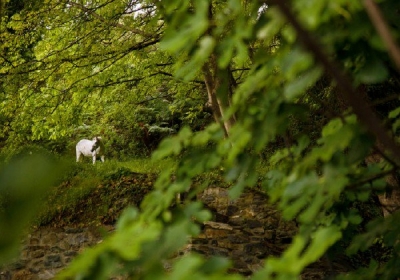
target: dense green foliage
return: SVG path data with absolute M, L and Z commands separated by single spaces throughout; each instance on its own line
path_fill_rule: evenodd
M 205 103 L 206 99 L 200 93 L 202 89 L 191 83 L 179 83 L 171 76 L 172 58 L 157 48 L 164 26 L 158 23 L 156 19 L 150 16 L 155 7 L 151 5 L 138 15 L 134 17 L 137 3 L 132 1 L 126 5 L 117 1 L 106 5 L 94 4 L 93 11 L 79 3 L 45 2 L 37 1 L 37 5 L 31 6 L 31 1 L 15 1 L 7 3 L 8 13 L 3 16 L 1 23 L 1 75 L 0 88 L 5 93 L 1 98 L 1 120 L 0 143 L 8 149 L 13 149 L 30 140 L 45 145 L 51 150 L 61 153 L 72 150 L 71 141 L 103 134 L 111 156 L 118 157 L 137 155 L 149 155 L 162 138 L 178 130 L 182 123 L 200 127 L 209 121 Z M 140 32 L 142 25 L 146 29 Z M 114 21 L 119 17 L 120 23 Z
M 80 256 L 60 275 L 60 279 L 104 279 L 121 271 L 135 279 L 185 279 L 190 278 L 241 279 L 241 275 L 227 275 L 228 261 L 219 258 L 208 260 L 193 254 L 178 260 L 170 272 L 164 271 L 162 263 L 186 243 L 189 236 L 199 234 L 199 223 L 210 219 L 210 213 L 202 208 L 201 203 L 189 200 L 171 209 L 177 193 L 188 191 L 191 199 L 208 184 L 192 185 L 193 180 L 210 172 L 221 173 L 234 199 L 246 188 L 259 186 L 288 220 L 295 219 L 300 228 L 288 249 L 279 257 L 267 257 L 263 268 L 252 276 L 256 279 L 296 279 L 307 266 L 328 255 L 335 261 L 334 252 L 357 254 L 377 244 L 392 253 L 384 258 L 377 257 L 363 267 L 355 266 L 338 279 L 394 279 L 400 277 L 398 263 L 400 227 L 396 223 L 400 201 L 393 199 L 387 215 L 365 216 L 366 205 L 380 206 L 377 197 L 382 198 L 385 191 L 396 197 L 399 186 L 396 178 L 400 165 L 400 155 L 397 138 L 399 124 L 400 52 L 396 44 L 400 36 L 398 17 L 400 5 L 396 0 L 361 1 L 298 0 L 289 4 L 284 1 L 231 0 L 223 1 L 200 0 L 196 1 L 27 1 L 9 0 L 2 9 L 0 58 L 1 124 L 1 144 L 10 151 L 27 142 L 39 143 L 62 153 L 73 147 L 70 139 L 77 139 L 87 134 L 103 134 L 107 140 L 107 148 L 114 157 L 148 154 L 164 139 L 152 156 L 156 161 L 176 156 L 178 163 L 174 167 L 164 169 L 138 209 L 128 208 L 118 221 L 117 230 L 104 242 Z

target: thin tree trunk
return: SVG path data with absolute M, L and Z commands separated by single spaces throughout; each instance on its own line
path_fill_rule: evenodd
M 213 116 L 216 122 L 221 124 L 221 126 L 224 130 L 225 136 L 229 138 L 229 133 L 231 128 L 234 124 L 236 120 L 234 116 L 227 116 L 227 111 L 231 105 L 231 97 L 233 93 L 235 86 L 232 82 L 231 75 L 229 69 L 217 69 L 216 62 L 216 58 L 214 54 L 210 59 L 210 61 L 203 66 L 204 79 L 205 81 L 208 97 L 213 112 Z

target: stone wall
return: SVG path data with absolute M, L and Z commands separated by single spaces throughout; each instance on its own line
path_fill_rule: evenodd
M 28 235 L 27 239 L 24 243 L 20 257 L 5 270 L 0 273 L 0 280 L 19 279 L 23 280 L 38 279 L 51 279 L 77 255 L 85 248 L 98 242 L 100 238 L 96 230 L 85 228 L 78 229 L 76 228 L 51 228 L 45 227 L 37 230 Z
M 262 267 L 264 259 L 270 255 L 277 256 L 289 245 L 297 227 L 293 222 L 284 222 L 281 218 L 278 211 L 272 206 L 268 205 L 264 194 L 252 191 L 248 191 L 244 193 L 237 199 L 233 201 L 229 199 L 227 190 L 222 188 L 208 188 L 199 197 L 214 214 L 213 221 L 205 223 L 200 236 L 192 239 L 190 243 L 182 250 L 181 255 L 193 250 L 206 256 L 218 255 L 230 258 L 233 263 L 232 272 L 237 272 L 247 276 Z M 31 234 L 27 240 L 19 260 L 6 270 L 0 273 L 0 280 L 17 279 L 52 279 L 56 273 L 64 267 L 84 248 L 95 244 L 101 240 L 96 229 L 54 228 L 40 228 Z M 305 272 L 303 279 L 322 279 L 324 275 L 324 265 L 320 263 L 318 269 Z
M 233 263 L 232 271 L 248 275 L 261 267 L 265 258 L 270 255 L 278 256 L 291 241 L 291 237 L 295 234 L 296 228 L 295 224 L 286 222 L 282 220 L 278 211 L 272 206 L 267 204 L 266 198 L 263 194 L 256 192 L 245 192 L 237 200 L 229 200 L 228 189 L 218 188 L 211 188 L 202 193 L 199 197 L 214 214 L 214 221 L 206 223 L 202 232 L 199 237 L 193 239 L 190 245 L 191 250 L 198 252 L 207 256 L 214 255 L 218 255 L 229 257 Z

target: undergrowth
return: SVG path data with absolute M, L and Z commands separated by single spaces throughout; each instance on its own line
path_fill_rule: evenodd
M 129 161 L 121 162 L 110 160 L 103 163 L 98 162 L 94 165 L 87 162 L 70 164 L 66 169 L 67 170 L 61 183 L 53 188 L 44 202 L 40 212 L 33 226 L 51 225 L 54 226 L 63 226 L 71 224 L 82 226 L 95 225 L 107 223 L 113 223 L 118 217 L 121 210 L 127 206 L 133 204 L 138 206 L 144 195 L 151 189 L 157 174 L 164 168 L 169 168 L 173 165 L 173 161 L 154 162 L 149 159 L 133 159 Z

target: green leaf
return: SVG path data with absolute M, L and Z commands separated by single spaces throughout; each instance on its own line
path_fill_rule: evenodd
M 313 30 L 318 27 L 318 26 L 323 19 L 324 17 L 322 16 L 325 9 L 326 9 L 327 1 L 324 1 L 313 0 L 309 1 L 303 1 L 300 3 L 293 4 L 298 9 L 302 11 L 308 11 L 306 12 L 301 13 L 302 19 L 305 23 L 308 28 L 312 30 Z
M 395 109 L 391 111 L 390 110 L 388 117 L 393 119 L 398 117 L 400 113 L 400 107 L 399 107 Z
M 356 225 L 360 224 L 363 220 L 363 218 L 357 213 L 353 211 L 354 212 L 351 212 L 347 218 L 349 222 Z
M 313 61 L 313 59 L 311 55 L 303 50 L 299 48 L 296 48 L 292 50 L 284 57 L 282 64 L 282 71 L 286 78 L 289 80 L 295 79 L 301 72 L 307 69 L 312 65 Z M 317 75 L 318 71 L 317 70 L 310 76 L 312 77 Z
M 122 213 L 120 218 L 119 218 L 117 223 L 116 228 L 121 229 L 121 230 L 130 226 L 132 222 L 134 222 L 138 217 L 138 210 L 132 207 L 127 207 L 129 208 L 124 209 L 123 213 Z
M 202 260 L 199 256 L 195 255 L 190 255 L 190 256 L 183 258 L 178 261 L 174 267 L 174 268 L 169 276 L 169 279 L 175 279 L 179 280 L 180 279 L 185 280 L 191 278 L 193 278 L 193 271 L 196 271 L 200 267 L 202 263 Z
M 303 268 L 319 259 L 327 250 L 329 248 L 343 236 L 339 228 L 335 226 L 331 226 L 324 228 L 320 228 L 314 233 L 312 238 L 311 243 L 304 253 L 301 262 L 302 268 Z
M 331 121 L 324 127 L 322 131 L 322 135 L 324 138 L 337 133 L 343 126 L 343 123 L 341 119 L 336 118 Z
M 269 11 L 267 15 L 271 18 L 268 20 L 264 20 L 263 16 L 261 19 L 265 24 L 261 26 L 257 33 L 257 38 L 262 39 L 260 40 L 265 40 L 268 42 L 274 38 L 277 34 L 285 22 L 283 17 L 280 12 L 279 12 L 275 6 L 270 6 L 272 7 L 268 7 Z
M 43 202 L 50 188 L 56 181 L 65 167 L 61 163 L 57 161 L 44 150 L 37 151 L 27 148 L 27 150 L 22 152 L 11 159 L 11 161 L 0 169 L 0 264 L 3 264 L 10 260 L 17 252 L 20 245 L 21 234 L 26 230 L 34 218 Z
M 292 100 L 296 98 L 300 95 L 302 94 L 318 80 L 322 74 L 322 72 L 321 68 L 317 67 L 298 75 L 300 76 L 287 83 L 284 89 L 284 93 L 285 97 L 289 100 Z
M 380 83 L 387 79 L 388 75 L 389 74 L 387 69 L 383 62 L 379 59 L 372 57 L 373 58 L 369 57 L 366 63 L 357 74 L 357 78 L 361 83 L 372 84 Z
M 226 68 L 229 64 L 233 56 L 234 50 L 234 43 L 233 39 L 229 38 L 224 40 L 223 40 L 220 45 L 220 52 L 221 54 L 218 60 L 218 64 L 219 68 Z
M 203 37 L 200 41 L 199 47 L 195 52 L 189 61 L 187 62 L 176 71 L 176 76 L 185 80 L 185 81 L 189 81 L 193 79 L 206 61 L 206 60 L 211 54 L 215 45 L 215 41 L 212 37 L 208 36 L 207 37 Z
M 179 139 L 173 138 L 166 138 L 161 142 L 158 150 L 152 154 L 152 160 L 160 160 L 165 158 L 171 155 L 178 155 L 181 150 L 182 145 Z
M 177 53 L 183 49 L 191 49 L 198 39 L 200 35 L 204 33 L 208 27 L 208 1 L 196 1 L 195 5 L 196 9 L 194 9 L 195 13 L 190 15 L 184 14 L 186 12 L 184 8 L 187 4 L 182 5 L 178 8 L 181 9 L 177 14 L 175 9 L 174 13 L 176 17 L 170 28 L 169 28 L 160 44 L 162 49 L 167 50 L 173 53 Z

